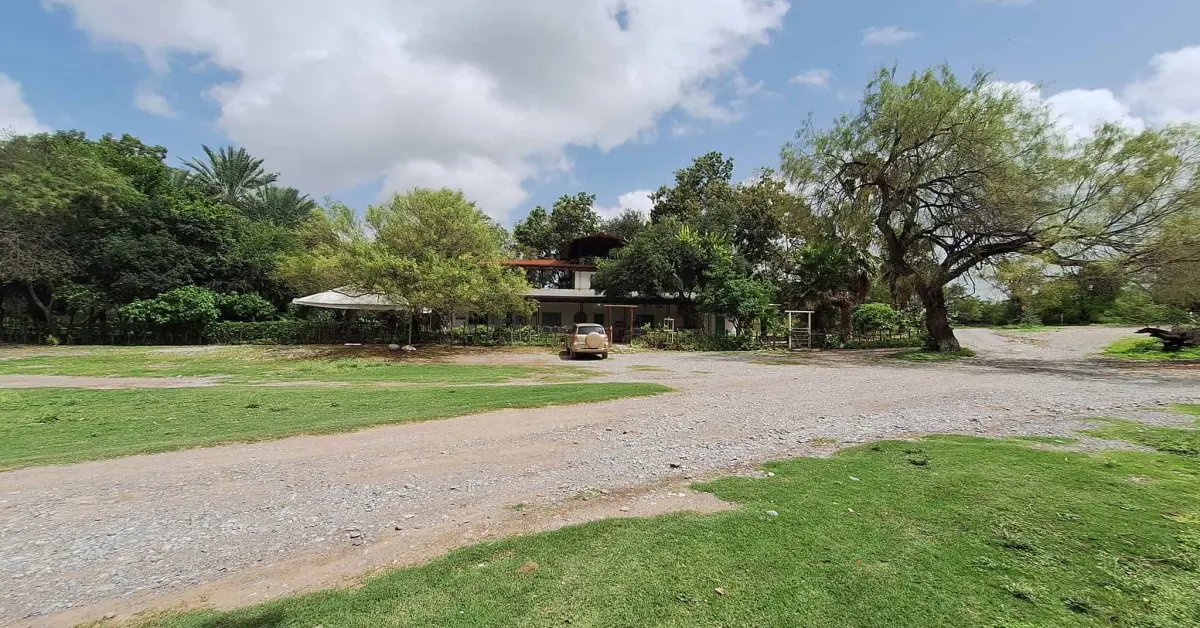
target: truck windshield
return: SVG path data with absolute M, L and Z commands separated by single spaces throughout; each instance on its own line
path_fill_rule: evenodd
M 605 336 L 605 328 L 599 325 L 581 325 L 576 328 L 576 333 L 579 335 L 586 335 L 592 333 L 597 333 Z

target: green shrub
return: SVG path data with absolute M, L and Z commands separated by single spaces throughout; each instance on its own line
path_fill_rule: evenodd
M 633 338 L 632 346 L 661 350 L 684 351 L 750 351 L 765 348 L 758 335 L 748 333 L 735 335 L 694 330 L 665 331 L 661 330 L 650 330 Z
M 852 314 L 852 325 L 856 334 L 891 331 L 897 328 L 900 318 L 900 314 L 888 304 L 880 303 L 867 303 L 856 307 Z
M 131 322 L 158 325 L 203 327 L 218 320 L 220 316 L 218 305 L 218 295 L 210 290 L 196 286 L 187 286 L 164 293 L 153 299 L 135 301 L 121 308 L 120 312 L 122 317 Z
M 1177 325 L 1190 323 L 1192 318 L 1188 313 L 1168 305 L 1156 303 L 1146 293 L 1130 290 L 1126 290 L 1117 298 L 1109 309 L 1099 318 L 1099 322 L 1111 324 L 1152 325 L 1156 324 Z
M 217 305 L 220 311 L 221 320 L 230 321 L 249 321 L 270 320 L 278 318 L 278 311 L 273 304 L 260 296 L 252 293 L 244 294 L 230 293 L 217 295 Z

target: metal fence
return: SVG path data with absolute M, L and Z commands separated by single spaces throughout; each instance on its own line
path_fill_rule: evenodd
M 120 323 L 96 323 L 84 325 L 64 324 L 10 320 L 0 323 L 0 342 L 19 344 L 123 345 L 185 345 L 202 344 L 206 342 L 204 330 L 195 328 L 139 325 Z
M 78 325 L 11 320 L 0 323 L 0 342 L 18 344 L 109 345 L 294 344 L 406 344 L 410 341 L 417 344 L 554 346 L 561 342 L 565 328 L 517 328 L 469 326 L 445 330 L 414 330 L 411 334 L 404 324 L 365 320 L 345 322 L 293 320 L 239 323 L 223 322 L 201 327 L 144 325 L 128 323 L 97 323 Z
M 0 323 L 0 342 L 16 344 L 121 345 L 275 344 L 283 345 L 356 343 L 385 345 L 414 343 L 471 346 L 558 346 L 562 341 L 565 327 L 507 327 L 467 326 L 444 330 L 410 330 L 402 323 L 363 320 L 344 322 L 291 320 L 241 323 L 225 322 L 200 327 L 144 325 L 120 322 L 79 325 L 10 320 Z M 634 346 L 672 350 L 739 350 L 787 347 L 786 336 L 733 335 L 695 330 L 669 331 L 634 329 L 632 336 Z M 812 349 L 857 349 L 920 346 L 924 341 L 925 335 L 916 329 L 848 335 L 830 331 L 812 331 Z

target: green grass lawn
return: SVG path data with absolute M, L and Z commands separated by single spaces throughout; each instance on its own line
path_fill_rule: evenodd
M 1162 342 L 1152 338 L 1132 337 L 1120 339 L 1104 348 L 1103 355 L 1107 357 L 1143 361 L 1200 361 L 1200 348 L 1186 348 L 1174 353 L 1163 351 Z
M 229 442 L 265 440 L 293 435 L 341 432 L 375 425 L 414 422 L 508 408 L 522 408 L 603 401 L 622 397 L 650 395 L 670 390 L 660 384 L 610 383 L 508 386 L 381 388 L 258 387 L 228 386 L 200 388 L 115 390 L 27 389 L 0 389 L 0 470 L 33 465 L 53 464 L 215 445 Z
M 767 465 L 776 477 L 724 479 L 699 487 L 743 507 L 713 516 L 680 514 L 647 519 L 607 520 L 538 535 L 472 546 L 424 566 L 398 570 L 368 581 L 363 587 L 292 597 L 228 613 L 206 611 L 147 619 L 148 625 L 172 628 L 483 626 L 734 626 L 1015 628 L 1109 626 L 1179 628 L 1200 626 L 1200 457 L 1124 450 L 1092 454 L 1039 449 L 1025 441 L 936 436 L 916 442 L 884 442 L 845 450 L 829 459 L 799 459 Z
M 1116 419 L 1101 419 L 1101 426 L 1086 433 L 1096 437 L 1127 441 L 1156 449 L 1160 451 L 1184 455 L 1200 456 L 1200 418 L 1197 418 L 1196 430 L 1185 430 L 1150 426 L 1139 422 Z M 1200 417 L 1200 405 L 1177 407 L 1182 412 Z
M 921 349 L 902 351 L 893 355 L 894 358 L 913 362 L 940 362 L 957 360 L 976 356 L 976 352 L 968 348 L 963 348 L 958 351 L 952 352 L 937 352 L 922 350 Z
M 240 346 L 169 349 L 138 347 L 99 347 L 47 349 L 32 355 L 0 353 L 0 374 L 93 376 L 158 377 L 188 377 L 229 376 L 222 382 L 241 383 L 263 381 L 381 381 L 426 384 L 498 383 L 513 380 L 571 381 L 589 377 L 589 370 L 576 367 L 556 366 L 485 365 L 406 361 L 393 354 L 336 348 L 306 349 Z

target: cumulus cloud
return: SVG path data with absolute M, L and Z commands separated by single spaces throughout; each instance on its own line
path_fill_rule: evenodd
M 5 74 L 0 72 L 0 133 L 5 131 L 20 134 L 29 134 L 49 131 L 49 128 L 39 123 L 32 109 L 27 103 L 20 83 Z
M 1200 122 L 1200 46 L 1192 46 L 1175 51 L 1157 55 L 1151 59 L 1150 64 L 1154 71 L 1150 77 L 1133 83 L 1124 90 L 1124 99 L 1156 123 Z
M 165 97 L 157 91 L 151 85 L 143 83 L 138 85 L 135 91 L 133 104 L 136 108 L 150 114 L 162 117 L 171 117 L 175 115 L 175 111 Z
M 1115 123 L 1134 132 L 1145 131 L 1146 125 L 1144 120 L 1132 114 L 1130 107 L 1108 89 L 1074 89 L 1055 94 L 1046 99 L 1047 104 L 1059 117 L 1060 123 L 1074 139 L 1089 137 L 1096 126 L 1105 123 Z
M 1037 85 L 1027 81 L 994 83 L 997 88 L 1015 90 L 1031 101 L 1047 105 L 1072 140 L 1090 137 L 1096 126 L 1105 123 L 1115 123 L 1134 132 L 1139 132 L 1151 126 L 1176 123 L 1200 123 L 1200 45 L 1157 55 L 1150 60 L 1152 72 L 1148 77 L 1134 81 L 1119 91 L 1107 89 L 1072 89 L 1045 96 Z
M 832 77 L 832 72 L 826 69 L 812 69 L 793 76 L 789 81 L 790 83 L 830 89 Z
M 885 46 L 898 44 L 912 39 L 918 37 L 919 33 L 913 31 L 903 30 L 896 26 L 887 26 L 885 27 L 871 27 L 866 29 L 863 33 L 862 44 L 870 46 L 875 45 Z
M 1107 89 L 1074 89 L 1045 96 L 1039 86 L 1029 81 L 1007 82 L 998 81 L 992 84 L 994 88 L 1015 91 L 1031 104 L 1046 106 L 1070 139 L 1075 140 L 1090 137 L 1097 125 L 1113 122 L 1135 132 L 1143 131 L 1147 126 L 1142 119 L 1132 114 L 1129 107 L 1118 99 L 1112 91 Z
M 285 11 L 270 0 L 43 0 L 48 6 L 70 8 L 77 26 L 99 40 L 134 46 L 156 74 L 170 72 L 173 58 L 202 59 L 236 77 L 208 90 L 220 107 L 218 123 L 231 139 L 264 159 L 291 184 L 318 195 L 383 176 L 389 190 L 436 183 L 464 188 L 491 214 L 503 218 L 528 197 L 522 183 L 566 166 L 565 149 L 572 146 L 611 148 L 649 136 L 663 115 L 674 110 L 691 122 L 731 122 L 741 116 L 737 100 L 756 88 L 735 72 L 750 50 L 766 43 L 789 9 L 789 0 L 695 0 L 681 13 L 676 0 L 359 0 L 342 4 L 318 0 L 292 0 Z
M 636 190 L 619 195 L 616 206 L 594 206 L 597 212 L 603 218 L 613 218 L 625 210 L 630 209 L 637 211 L 648 217 L 653 207 L 653 203 L 650 198 L 653 190 Z

